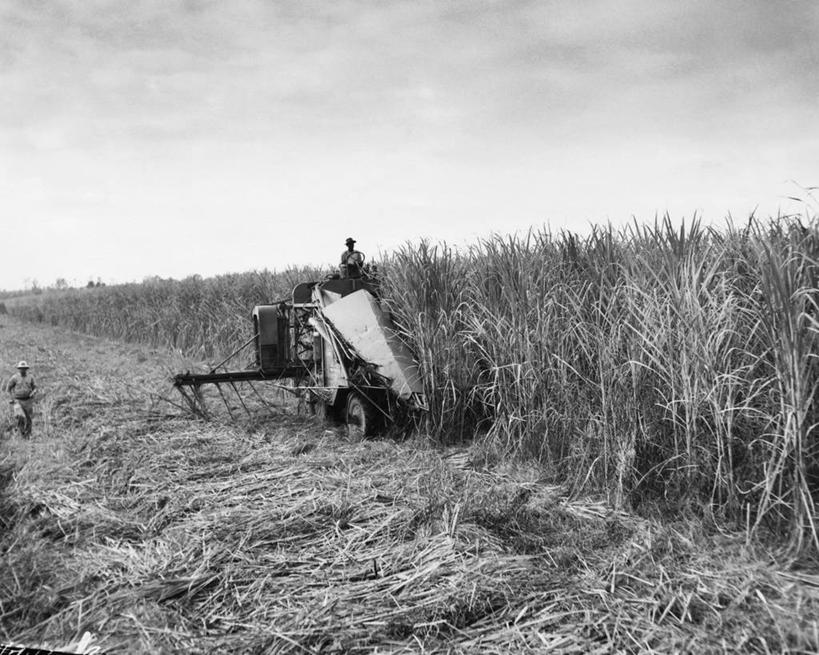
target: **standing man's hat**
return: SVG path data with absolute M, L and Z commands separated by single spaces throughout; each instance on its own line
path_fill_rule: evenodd
M 22 360 L 18 363 L 16 368 L 21 369 L 28 369 L 29 367 L 26 361 Z
M 356 242 L 353 238 L 349 237 L 348 237 L 345 242 L 346 245 L 355 244 Z

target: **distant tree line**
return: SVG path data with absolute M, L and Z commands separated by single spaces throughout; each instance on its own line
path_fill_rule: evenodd
M 11 290 L 0 290 L 0 299 L 3 299 L 36 295 L 49 291 L 63 291 L 82 287 L 77 283 L 71 283 L 63 277 L 58 277 L 52 285 L 42 287 L 36 279 L 29 279 L 25 280 L 23 289 Z M 83 286 L 86 288 L 92 288 L 105 287 L 106 285 L 98 276 L 96 280 L 91 279 Z

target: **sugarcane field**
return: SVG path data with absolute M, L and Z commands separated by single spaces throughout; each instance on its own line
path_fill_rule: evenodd
M 105 653 L 275 653 L 426 652 L 431 653 L 816 652 L 819 647 L 814 414 L 815 354 L 816 228 L 780 221 L 717 234 L 695 224 L 678 233 L 668 224 L 581 239 L 531 233 L 525 242 L 498 238 L 460 254 L 439 245 L 408 246 L 382 261 L 377 273 L 351 279 L 298 270 L 57 291 L 8 299 L 0 330 L 4 370 L 14 370 L 13 353 L 24 353 L 37 387 L 32 434 L 23 436 L 9 417 L 2 439 L 0 518 L 3 522 L 0 609 L 3 641 L 61 652 L 83 640 Z M 342 314 L 349 308 L 362 320 L 362 293 L 372 307 L 388 307 L 389 332 L 412 357 L 396 375 L 419 392 L 414 406 L 400 407 L 400 389 L 378 388 L 380 365 L 357 374 L 355 359 L 377 329 L 351 329 Z M 273 350 L 252 352 L 266 334 L 298 358 L 297 322 L 282 322 L 284 310 L 312 312 L 308 355 L 276 365 Z M 390 414 L 366 429 L 349 400 L 358 394 Z M 347 374 L 328 383 L 349 401 L 333 406 L 320 377 L 335 366 Z M 798 382 L 776 368 L 784 363 L 802 376 Z M 659 283 L 669 284 L 664 295 L 649 292 Z M 438 281 L 463 279 L 457 288 Z
M 819 655 L 819 7 L 817 0 L 583 0 L 140 0 L 0 0 L 0 561 L 0 655 L 620 655 Z

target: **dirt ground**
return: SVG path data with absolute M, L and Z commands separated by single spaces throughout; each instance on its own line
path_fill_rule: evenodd
M 0 642 L 67 650 L 89 632 L 107 653 L 290 653 L 439 652 L 466 653 L 819 652 L 819 577 L 814 563 L 789 562 L 773 548 L 747 544 L 743 533 L 723 533 L 697 520 L 661 522 L 614 511 L 596 498 L 569 498 L 559 487 L 547 485 L 538 469 L 512 463 L 485 469 L 466 447 L 446 450 L 433 448 L 422 437 L 349 442 L 343 430 L 294 413 L 295 406 L 270 407 L 249 400 L 249 414 L 233 399 L 234 421 L 223 412 L 207 422 L 181 411 L 168 377 L 186 364 L 172 354 L 20 323 L 4 315 L 0 319 L 0 372 L 9 377 L 17 360 L 26 358 L 41 390 L 31 440 L 16 437 L 4 421 L 0 445 Z

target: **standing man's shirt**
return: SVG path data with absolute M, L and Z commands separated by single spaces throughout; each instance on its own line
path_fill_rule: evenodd
M 33 376 L 29 374 L 23 376 L 18 372 L 12 376 L 7 385 L 7 389 L 14 399 L 22 400 L 30 398 L 36 387 Z

